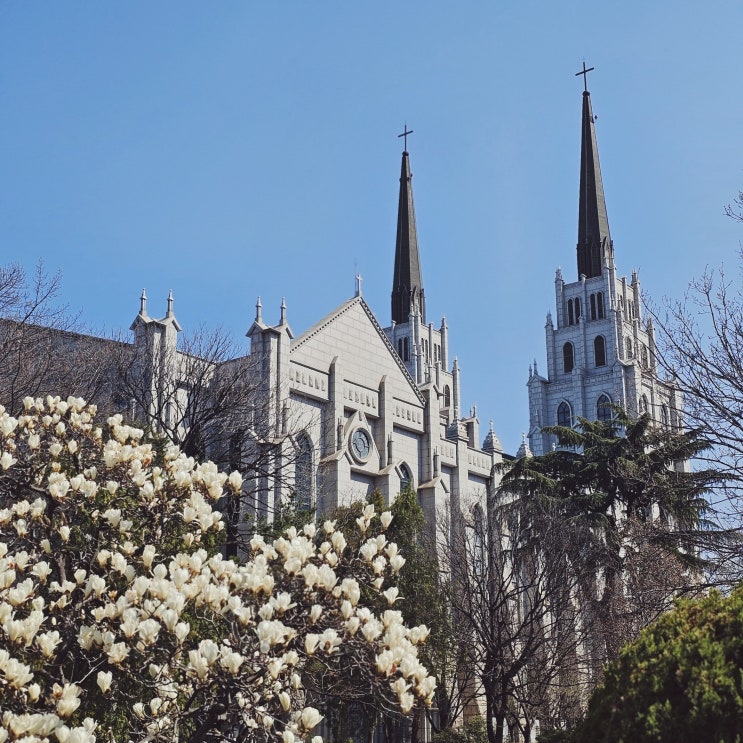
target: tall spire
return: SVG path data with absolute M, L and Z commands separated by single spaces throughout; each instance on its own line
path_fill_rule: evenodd
M 600 276 L 605 261 L 612 253 L 612 247 L 600 168 L 594 121 L 591 104 L 590 93 L 586 88 L 583 93 L 579 210 L 579 218 L 577 252 L 578 276 L 584 275 L 588 278 Z M 578 73 L 585 76 L 588 69 Z
M 408 151 L 403 151 L 402 155 L 396 245 L 393 285 L 391 302 L 392 312 L 392 321 L 397 324 L 407 323 L 411 312 L 417 309 L 420 313 L 422 322 L 425 323 L 425 303 L 415 218 L 409 158 Z

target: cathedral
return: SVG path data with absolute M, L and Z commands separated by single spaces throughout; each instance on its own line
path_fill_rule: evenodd
M 540 374 L 535 360 L 528 377 L 529 433 L 518 452 L 505 455 L 492 425 L 482 431 L 476 408 L 462 409 L 460 369 L 445 318 L 436 323 L 429 321 L 414 206 L 410 157 L 406 146 L 402 154 L 389 321 L 380 321 L 362 296 L 361 281 L 357 276 L 356 293 L 297 337 L 292 331 L 283 301 L 276 325 L 264 318 L 260 298 L 249 330 L 250 354 L 242 359 L 200 360 L 196 375 L 193 349 L 181 349 L 178 340 L 181 328 L 174 314 L 172 294 L 162 319 L 150 318 L 143 292 L 130 343 L 57 333 L 66 352 L 83 345 L 86 359 L 95 345 L 106 360 L 123 352 L 132 360 L 124 376 L 138 375 L 141 396 L 122 390 L 111 363 L 102 376 L 109 379 L 109 407 L 150 423 L 156 430 L 204 433 L 218 425 L 225 425 L 216 445 L 193 446 L 193 451 L 245 471 L 247 508 L 253 514 L 270 520 L 290 495 L 303 507 L 323 513 L 379 492 L 389 504 L 406 487 L 415 491 L 432 529 L 451 512 L 472 513 L 498 485 L 498 466 L 504 459 L 548 452 L 558 441 L 544 427 L 575 425 L 579 419 L 609 419 L 617 405 L 636 415 L 648 412 L 663 427 L 681 427 L 679 391 L 658 377 L 653 325 L 643 319 L 640 283 L 634 271 L 629 280 L 618 273 L 606 210 L 590 94 L 585 86 L 582 99 L 577 276 L 572 282 L 558 268 L 555 280 L 555 312 L 546 319 L 546 371 Z M 242 363 L 251 377 L 239 379 L 244 399 L 222 407 L 230 423 L 199 419 L 194 401 L 214 395 L 215 386 Z M 267 453 L 271 466 L 251 467 L 247 449 Z M 229 427 L 250 433 L 238 442 Z
M 265 383 L 259 387 L 271 397 L 274 411 L 285 411 L 300 435 L 289 435 L 281 444 L 299 464 L 287 485 L 321 512 L 364 498 L 377 489 L 389 503 L 404 488 L 414 488 L 431 527 L 453 505 L 466 509 L 483 500 L 493 484 L 493 466 L 503 460 L 501 444 L 491 427 L 482 438 L 475 408 L 462 415 L 459 366 L 450 349 L 451 343 L 445 318 L 437 325 L 428 321 L 415 217 L 409 152 L 402 153 L 390 322 L 384 328 L 362 297 L 360 277 L 355 294 L 300 336 L 292 335 L 283 305 L 277 326 L 264 323 L 260 301 L 250 330 L 251 354 L 259 360 Z M 271 482 L 254 482 L 255 510 L 268 516 L 286 495 L 287 482 Z
M 637 273 L 633 272 L 630 279 L 618 275 L 605 202 L 590 94 L 586 87 L 583 93 L 582 111 L 577 262 L 577 280 L 566 282 L 559 267 L 555 277 L 555 315 L 548 313 L 545 326 L 547 367 L 545 376 L 539 373 L 536 361 L 530 369 L 528 381 L 530 450 L 537 455 L 544 454 L 557 444 L 556 437 L 543 431 L 548 426 L 573 426 L 580 417 L 590 420 L 610 420 L 616 405 L 636 416 L 647 413 L 664 427 L 680 428 L 680 392 L 658 378 L 654 331 L 651 319 L 643 320 L 641 287 Z

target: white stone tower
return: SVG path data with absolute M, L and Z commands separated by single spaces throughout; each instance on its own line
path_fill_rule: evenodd
M 547 356 L 546 377 L 538 372 L 536 361 L 529 371 L 528 387 L 530 424 L 529 445 L 535 455 L 543 454 L 557 442 L 555 437 L 543 432 L 544 426 L 575 425 L 579 417 L 591 420 L 611 418 L 613 405 L 621 406 L 633 416 L 648 412 L 660 424 L 670 428 L 680 426 L 681 399 L 678 390 L 658 378 L 652 320 L 643 320 L 641 291 L 637 273 L 633 271 L 630 281 L 617 275 L 613 243 L 610 236 L 590 96 L 586 86 L 583 94 L 578 238 L 577 251 L 578 280 L 566 283 L 559 267 L 555 276 L 556 316 L 548 313 L 545 327 Z

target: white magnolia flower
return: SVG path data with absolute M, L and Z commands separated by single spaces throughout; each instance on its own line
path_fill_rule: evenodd
M 107 693 L 111 686 L 113 677 L 112 672 L 99 671 L 97 675 L 97 683 L 102 693 Z
M 0 466 L 4 470 L 6 470 L 17 462 L 17 459 L 12 456 L 9 452 L 5 451 L 0 457 Z
M 304 730 L 309 731 L 318 725 L 323 718 L 323 717 L 317 709 L 313 707 L 306 707 L 301 711 L 300 720 L 301 725 Z

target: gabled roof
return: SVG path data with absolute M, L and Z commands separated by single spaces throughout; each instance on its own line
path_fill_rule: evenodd
M 374 314 L 365 301 L 360 295 L 346 301 L 298 337 L 291 343 L 290 352 L 292 353 L 303 346 L 353 308 L 359 306 L 364 312 L 386 349 L 422 405 L 425 405 L 425 398 L 389 340 L 382 327 L 377 320 Z

